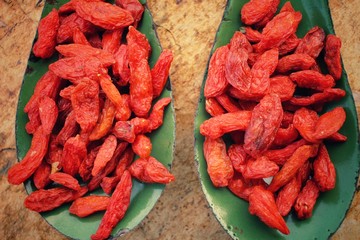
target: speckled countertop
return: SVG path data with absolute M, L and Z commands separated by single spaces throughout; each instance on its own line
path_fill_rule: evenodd
M 221 19 L 225 5 L 226 0 L 173 0 L 169 1 L 159 0 L 149 0 L 148 4 L 152 12 L 162 46 L 172 50 L 175 56 L 171 71 L 171 76 L 176 114 L 176 148 L 172 171 L 177 178 L 175 182 L 168 185 L 155 207 L 140 225 L 136 229 L 125 235 L 122 239 L 230 239 L 213 215 L 201 190 L 194 161 L 193 139 L 193 121 L 204 71 L 217 29 Z M 14 133 L 15 111 L 20 88 L 31 46 L 42 9 L 42 5 L 35 7 L 36 0 L 0 0 L 0 124 L 0 239 L 67 239 L 48 225 L 39 215 L 24 208 L 23 201 L 26 195 L 23 186 L 10 186 L 7 182 L 6 176 L 7 170 L 16 160 L 15 140 Z M 358 20 L 360 15 L 360 0 L 329 0 L 330 7 L 336 32 L 341 38 L 343 43 L 342 52 L 343 59 L 358 111 L 360 104 L 360 25 Z M 360 235 L 360 193 L 357 191 L 343 224 L 331 239 L 358 239 Z

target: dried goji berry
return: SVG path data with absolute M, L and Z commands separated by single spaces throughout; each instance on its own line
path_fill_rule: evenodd
M 78 173 L 80 165 L 84 158 L 86 157 L 87 151 L 85 141 L 84 143 L 81 139 L 79 134 L 74 137 L 72 137 L 67 140 L 64 145 L 61 163 L 63 171 L 68 174 L 72 176 L 74 176 Z
M 301 185 L 304 185 L 307 180 L 308 180 L 312 171 L 312 162 L 307 161 L 304 165 L 302 165 L 298 171 L 296 176 L 298 180 Z
M 335 86 L 335 82 L 333 77 L 330 75 L 324 75 L 316 71 L 312 70 L 303 70 L 301 71 L 295 72 L 291 74 L 290 75 L 291 80 L 295 82 L 296 82 L 297 86 L 299 87 L 312 89 L 320 91 L 322 91 L 326 89 L 331 88 Z
M 306 70 L 309 69 L 316 63 L 314 59 L 310 56 L 306 54 L 293 54 L 282 57 L 279 61 L 276 70 L 277 72 L 282 73 L 286 73 L 292 71 Z
M 270 227 L 278 229 L 281 232 L 285 234 L 289 234 L 290 232 L 284 220 L 278 211 L 273 193 L 265 189 L 261 185 L 253 187 L 249 196 L 249 210 L 250 214 L 258 216 L 264 223 Z
M 114 126 L 112 130 L 112 132 L 118 139 L 126 141 L 130 143 L 133 143 L 135 139 L 136 135 L 135 136 L 134 128 L 130 122 L 131 121 L 117 121 Z
M 276 204 L 279 211 L 282 216 L 286 216 L 290 211 L 295 202 L 298 195 L 301 189 L 301 183 L 297 178 L 295 175 L 280 191 L 279 189 L 279 191 L 276 198 Z
M 84 57 L 70 57 L 66 58 L 63 58 L 49 65 L 49 69 L 54 72 L 57 76 L 70 81 L 75 84 L 78 84 L 84 80 L 82 79 L 89 78 L 97 81 L 99 77 L 99 74 L 103 74 L 108 71 L 104 67 L 101 61 L 96 58 L 92 57 L 82 58 Z M 79 44 L 82 46 L 87 46 L 83 45 Z
M 297 149 L 302 146 L 307 144 L 307 142 L 303 139 L 299 139 L 301 140 L 296 141 L 281 149 L 275 149 L 266 151 L 264 154 L 266 156 L 272 161 L 279 165 L 284 165 L 286 161 L 290 158 Z
M 236 112 L 241 110 L 236 101 L 230 97 L 226 94 L 223 94 L 216 96 L 216 99 L 219 104 L 228 112 Z
M 131 147 L 128 147 L 123 153 L 120 158 L 119 161 L 119 162 L 116 167 L 116 171 L 115 172 L 116 176 L 121 177 L 124 172 L 131 164 L 133 160 L 134 156 L 134 152 Z
M 228 52 L 229 52 L 229 48 L 228 45 L 217 48 L 211 57 L 209 64 L 208 70 L 207 77 L 204 88 L 204 96 L 208 98 L 211 97 L 215 97 L 223 93 L 224 93 L 225 90 L 228 84 L 228 82 L 225 76 L 225 64 Z
M 98 175 L 103 168 L 105 168 L 106 164 L 110 161 L 114 153 L 117 146 L 117 140 L 115 136 L 113 135 L 109 135 L 104 141 L 100 148 L 98 153 L 94 161 L 94 165 L 92 171 L 92 176 L 94 176 Z
M 75 135 L 78 131 L 78 124 L 77 124 L 75 115 L 74 111 L 71 111 L 66 118 L 63 128 L 60 131 L 56 137 L 56 142 L 62 145 L 64 145 L 67 140 L 71 137 L 75 136 Z
M 317 139 L 323 139 L 329 137 L 337 132 L 341 128 L 344 123 L 346 118 L 346 114 L 344 108 L 340 107 L 337 107 L 327 112 L 320 116 L 317 122 L 316 123 L 313 136 Z
M 314 182 L 314 181 L 310 179 L 306 183 L 306 184 L 301 191 L 298 196 L 294 207 L 298 218 L 303 219 L 308 218 L 312 216 L 312 212 L 316 202 L 316 200 L 319 195 L 319 190 L 317 186 Z
M 89 183 L 88 184 L 89 191 L 92 191 L 100 186 L 100 184 L 103 178 L 107 176 L 112 172 L 114 171 L 117 165 L 119 160 L 119 156 L 124 152 L 128 145 L 128 143 L 126 142 L 120 142 L 117 146 L 113 155 L 109 162 L 106 164 L 105 168 L 102 169 L 98 175 L 92 177 Z
M 102 239 L 107 239 L 110 235 L 112 230 L 116 225 L 124 216 L 130 204 L 130 200 L 132 187 L 131 174 L 127 171 L 125 171 L 121 178 L 121 179 L 113 193 L 104 215 L 96 232 L 96 233 L 91 236 L 91 240 Z
M 263 97 L 264 95 L 267 91 L 269 87 L 270 82 L 269 78 L 271 74 L 275 71 L 276 67 L 278 64 L 278 57 L 279 53 L 277 49 L 272 49 L 267 51 L 266 51 L 258 57 L 251 69 L 251 74 L 252 76 L 250 90 L 250 95 L 255 96 L 259 96 Z
M 328 191 L 334 188 L 336 183 L 336 171 L 334 165 L 331 160 L 326 147 L 324 144 L 320 144 L 319 150 L 318 154 L 313 163 L 314 178 L 313 179 L 317 185 L 320 191 L 325 192 L 323 191 Z
M 90 58 L 95 58 L 100 61 L 101 65 L 105 67 L 108 67 L 115 63 L 115 61 L 114 56 L 110 53 L 104 50 L 92 47 L 92 46 L 85 45 L 73 43 L 73 44 L 60 45 L 56 46 L 56 50 L 62 55 L 66 57 L 73 57 Z
M 153 90 L 153 94 L 154 98 L 159 97 L 162 92 L 165 86 L 168 79 L 170 67 L 173 60 L 173 56 L 172 51 L 164 49 L 166 50 L 162 51 L 157 61 L 154 66 L 151 70 L 151 74 Z
M 276 2 L 280 2 L 279 1 L 273 0 L 252 0 L 242 6 L 241 13 L 241 21 L 247 25 L 251 25 L 255 24 L 259 22 L 266 17 L 266 16 L 272 8 L 275 8 L 275 14 L 277 7 Z
M 333 77 L 335 80 L 339 80 L 341 78 L 342 72 L 341 58 L 340 54 L 341 42 L 340 38 L 339 38 L 334 35 L 330 34 L 326 36 L 325 49 L 325 55 L 324 59 L 327 66 L 329 72 Z
M 211 118 L 203 122 L 200 126 L 200 132 L 203 136 L 211 138 L 216 139 L 222 136 L 226 133 L 237 130 L 242 130 L 242 131 L 246 130 L 250 122 L 251 117 L 252 113 L 251 111 L 240 111 L 232 113 L 227 113 L 217 116 Z
M 261 156 L 255 160 L 251 160 L 247 161 L 246 166 L 243 171 L 242 173 L 244 178 L 251 179 L 260 179 L 274 176 L 279 170 L 279 168 L 277 164 L 272 161 L 271 161 L 265 156 Z
M 76 120 L 79 124 L 81 128 L 84 132 L 91 132 L 95 126 L 98 120 L 100 108 L 99 103 L 99 84 L 91 79 L 83 79 L 74 89 L 71 96 L 71 101 Z
M 128 26 L 134 22 L 134 20 L 130 12 L 115 5 L 108 3 L 100 1 L 74 1 L 76 13 L 81 17 L 97 26 L 99 26 L 105 29 L 111 30 L 118 29 Z
M 132 176 L 142 181 L 144 171 L 145 167 L 146 166 L 148 162 L 148 158 L 138 158 L 130 165 L 128 169 Z
M 33 137 L 31 141 L 31 146 L 22 160 L 11 167 L 8 171 L 8 182 L 15 185 L 19 185 L 29 178 L 36 170 L 41 164 L 47 152 L 50 135 L 45 133 L 42 126 L 39 126 L 35 132 L 34 131 Z
M 268 149 L 273 141 L 283 118 L 283 111 L 280 98 L 276 95 L 266 95 L 254 109 L 251 115 L 251 119 L 249 125 L 245 131 L 244 148 L 247 153 L 255 158 L 256 158 Z
M 280 12 L 283 12 L 288 11 L 293 12 L 295 11 L 290 1 L 287 1 L 287 3 L 286 1 L 280 10 Z
M 163 164 L 153 157 L 150 156 L 146 165 L 144 169 L 142 182 L 143 181 L 149 183 L 158 183 L 167 184 L 175 180 L 175 178 Z
M 272 2 L 267 12 L 267 13 L 263 19 L 259 22 L 254 25 L 257 27 L 264 27 L 274 16 L 277 10 L 277 8 L 280 2 L 280 0 L 272 0 Z
M 33 134 L 36 130 L 41 124 L 39 113 L 39 101 L 46 96 L 55 99 L 57 93 L 58 93 L 62 80 L 52 72 L 48 71 L 42 76 L 36 84 L 34 90 L 33 94 L 24 108 L 24 112 L 28 114 L 29 121 L 25 127 L 28 134 Z
M 228 149 L 228 151 L 227 152 L 230 159 L 233 167 L 236 171 L 241 172 L 243 171 L 246 166 L 247 155 L 244 149 L 242 144 L 232 144 Z
M 63 18 L 60 24 L 59 28 L 57 32 L 57 38 L 56 36 L 57 43 L 60 43 L 72 41 L 73 33 L 74 29 L 79 28 L 79 30 L 85 34 L 95 33 L 96 29 L 96 28 L 93 24 L 88 21 L 87 21 L 82 18 L 76 13 L 73 13 Z
M 245 48 L 230 48 L 230 51 L 228 52 L 225 64 L 225 74 L 226 78 L 230 85 L 239 90 L 243 92 L 247 92 L 250 88 L 251 82 L 251 70 L 247 62 L 248 58 L 248 54 Z
M 105 136 L 111 129 L 112 128 L 116 110 L 114 104 L 107 98 L 105 101 L 105 103 L 100 116 L 98 122 L 92 131 L 89 137 L 89 140 L 93 141 L 101 138 Z
M 253 50 L 252 46 L 243 33 L 239 31 L 236 31 L 233 35 L 231 39 L 230 40 L 229 46 L 230 50 L 235 50 L 241 48 L 245 49 L 247 53 L 249 53 L 253 52 Z
M 150 120 L 148 119 L 136 117 L 135 117 L 131 119 L 130 122 L 131 125 L 134 130 L 134 134 L 136 135 L 138 134 L 151 132 L 150 125 Z
M 308 97 L 294 97 L 289 100 L 289 104 L 290 103 L 297 106 L 308 106 L 318 104 L 320 104 L 333 101 L 337 101 L 344 97 L 346 93 L 343 89 L 337 88 L 327 88 L 329 89 L 326 89 L 322 92 L 318 93 L 314 93 L 314 94 Z
M 100 84 L 101 88 L 105 93 L 107 97 L 114 105 L 116 109 L 116 118 L 120 120 L 125 121 L 129 119 L 131 114 L 131 109 L 127 108 L 122 97 L 122 96 L 119 91 L 114 84 L 113 84 L 109 75 L 103 75 L 101 76 L 100 77 Z
M 55 51 L 56 41 L 57 32 L 60 24 L 58 11 L 56 9 L 52 9 L 52 11 L 46 16 L 42 19 L 40 20 L 38 28 L 38 38 L 36 42 L 33 47 L 33 52 L 35 56 L 43 58 L 48 58 L 52 56 Z
M 90 195 L 91 196 L 82 197 L 75 200 L 71 205 L 69 209 L 69 212 L 79 217 L 85 217 L 90 215 L 96 212 L 106 210 L 108 205 L 110 201 L 110 197 L 106 196 Z
M 318 57 L 322 49 L 323 49 L 325 37 L 325 33 L 323 29 L 317 26 L 316 26 L 312 28 L 311 28 L 301 40 L 298 45 L 295 51 L 295 53 L 304 53 L 309 55 L 314 58 L 314 59 Z
M 134 20 L 133 26 L 136 27 L 141 19 L 142 15 L 144 11 L 144 8 L 141 3 L 137 0 L 115 0 L 115 4 L 130 12 Z
M 225 113 L 225 110 L 223 108 L 216 99 L 217 98 L 206 98 L 205 101 L 205 108 L 208 114 L 209 113 L 212 117 L 220 115 Z
M 207 171 L 214 186 L 218 187 L 222 187 L 227 186 L 229 181 L 233 176 L 234 172 L 231 161 L 227 153 L 226 148 L 225 142 L 220 138 L 216 139 L 212 139 L 205 136 L 204 146 L 203 144 L 204 155 L 207 165 Z
M 252 28 L 247 26 L 246 28 L 245 26 L 245 35 L 249 42 L 251 42 L 256 43 L 260 41 L 262 37 L 262 34 L 258 31 Z
M 310 157 L 315 155 L 317 151 L 317 145 L 306 145 L 299 147 L 293 154 L 285 163 L 278 173 L 275 175 L 270 185 L 269 186 L 268 190 L 272 192 L 275 192 L 290 181 L 296 174 L 299 169 Z
M 73 190 L 79 191 L 81 188 L 78 181 L 72 176 L 68 174 L 60 172 L 56 172 L 58 173 L 54 173 L 50 174 L 49 178 L 53 181 Z
M 123 29 L 118 29 L 114 30 L 107 30 L 103 33 L 102 38 L 102 49 L 112 54 L 113 54 L 119 49 L 123 32 Z
M 170 97 L 166 97 L 157 101 L 154 105 L 150 114 L 148 118 L 149 121 L 148 132 L 150 132 L 157 129 L 163 124 L 164 112 L 165 107 L 171 102 L 171 98 Z
M 131 116 L 131 112 L 132 114 L 130 107 L 130 95 L 128 94 L 122 94 L 121 96 L 124 104 L 121 112 L 117 111 L 116 111 L 115 115 L 115 119 L 118 120 L 125 119 L 129 119 Z
M 282 56 L 294 51 L 297 47 L 300 41 L 300 39 L 295 35 L 297 34 L 293 34 L 287 38 L 286 41 L 281 44 L 278 49 L 279 49 L 279 55 Z
M 86 182 L 90 180 L 91 176 L 92 176 L 91 173 L 94 163 L 96 157 L 98 153 L 100 147 L 94 147 L 96 148 L 92 148 L 85 158 L 83 160 L 80 165 L 79 170 L 79 174 L 82 179 Z
M 241 198 L 247 201 L 249 200 L 249 196 L 252 190 L 252 185 L 251 185 L 249 180 L 247 181 L 242 177 L 240 173 L 235 172 L 235 173 L 232 179 L 230 179 L 228 186 L 229 190 L 234 194 L 240 198 Z
M 278 146 L 286 146 L 290 144 L 296 140 L 298 138 L 299 134 L 293 124 L 288 124 L 290 125 L 286 128 L 279 128 L 273 141 L 272 146 L 280 147 Z
M 262 38 L 260 42 L 254 46 L 256 52 L 264 52 L 265 50 L 274 48 L 279 46 L 286 41 L 289 37 L 295 33 L 299 23 L 300 23 L 302 16 L 300 12 L 291 12 L 288 11 L 277 14 L 272 20 L 267 23 L 262 32 Z
M 128 33 L 126 36 L 127 43 L 128 49 L 128 58 L 130 67 L 135 67 L 139 61 L 139 60 L 144 59 L 148 60 L 151 51 L 151 47 L 145 35 L 131 26 L 130 25 Z
M 140 59 L 134 67 L 130 66 L 130 105 L 132 110 L 136 116 L 141 117 L 146 117 L 151 107 L 153 96 L 153 88 L 152 84 L 151 71 L 147 59 Z
M 47 96 L 53 99 L 55 98 L 57 93 L 58 93 L 61 82 L 61 79 L 54 74 L 53 72 L 49 71 L 42 76 L 36 84 L 34 90 L 34 94 L 33 94 L 24 108 L 24 112 L 27 113 L 32 109 L 37 109 L 38 107 L 38 103 L 43 96 Z
M 62 153 L 63 149 L 61 145 L 59 145 L 56 139 L 56 135 L 52 134 L 50 138 L 47 155 L 45 158 L 46 162 L 51 165 L 51 173 L 57 172 L 61 170 L 61 165 Z
M 270 78 L 269 93 L 275 94 L 279 96 L 281 100 L 282 101 L 286 101 L 292 98 L 294 94 L 296 86 L 294 82 L 287 76 L 278 75 Z
M 118 84 L 121 86 L 125 86 L 129 82 L 130 76 L 130 72 L 128 60 L 128 50 L 127 45 L 123 44 L 122 44 L 114 54 L 115 62 L 116 63 L 112 66 L 112 70 L 114 75 L 119 77 Z
M 337 132 L 338 133 L 335 133 L 325 139 L 326 140 L 328 140 L 334 142 L 345 142 L 347 140 L 347 136 L 346 136 L 342 134 Z
M 175 180 L 175 178 L 163 164 L 153 157 L 149 156 L 151 157 L 145 158 L 140 158 L 130 165 L 129 170 L 132 176 L 143 182 L 148 183 L 159 183 L 166 184 L 171 182 Z
M 57 120 L 58 113 L 58 109 L 56 104 L 54 100 L 51 98 L 46 96 L 40 100 L 39 103 L 39 114 L 44 133 L 49 135 L 52 131 L 54 127 Z
M 137 135 L 133 143 L 132 144 L 132 148 L 133 152 L 141 158 L 146 158 L 150 156 L 152 150 L 152 146 L 150 138 L 142 134 L 138 134 L 140 135 Z
M 29 121 L 26 123 L 25 128 L 27 133 L 30 134 L 34 134 L 34 132 L 39 128 L 37 127 L 41 126 L 41 122 L 39 113 L 38 108 L 36 109 L 30 109 L 27 114 Z
M 73 201 L 79 198 L 87 193 L 88 189 L 86 187 L 82 187 L 79 191 L 72 190 L 67 188 L 59 187 L 57 188 L 53 188 L 46 190 L 42 189 L 34 191 L 27 196 L 24 203 L 25 207 L 31 210 L 38 212 L 43 212 L 52 210 L 64 204 L 65 203 Z
M 42 161 L 42 162 L 38 168 L 36 170 L 33 176 L 33 180 L 34 184 L 37 189 L 43 189 L 48 185 L 51 183 L 49 176 L 51 171 L 51 167 L 46 161 Z
M 294 126 L 299 132 L 302 137 L 309 142 L 317 143 L 320 141 L 314 137 L 315 126 L 317 122 L 319 117 L 315 111 L 305 108 L 301 108 L 295 112 L 293 122 Z

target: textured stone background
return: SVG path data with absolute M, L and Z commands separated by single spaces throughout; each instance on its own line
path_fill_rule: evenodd
M 133 231 L 125 235 L 123 239 L 230 239 L 213 215 L 201 190 L 194 161 L 193 141 L 193 124 L 200 87 L 211 47 L 225 7 L 225 0 L 173 0 L 169 1 L 161 0 L 149 0 L 148 4 L 152 12 L 162 46 L 172 50 L 175 56 L 171 71 L 171 76 L 176 113 L 176 142 L 175 157 L 172 170 L 177 179 L 174 183 L 169 184 L 155 207 L 140 225 Z M 23 207 L 23 201 L 26 195 L 23 186 L 11 186 L 7 183 L 6 174 L 8 167 L 16 161 L 14 129 L 16 103 L 31 46 L 41 12 L 43 6 L 35 7 L 35 1 L 27 0 L 0 0 L 0 109 L 0 231 L 0 239 L 67 239 L 52 228 L 36 213 L 31 212 Z M 357 106 L 360 104 L 360 69 L 358 65 L 360 61 L 360 24 L 358 20 L 360 13 L 360 0 L 329 0 L 336 32 L 343 40 L 342 55 Z M 360 194 L 356 193 L 354 200 L 345 220 L 332 239 L 357 239 L 360 234 Z

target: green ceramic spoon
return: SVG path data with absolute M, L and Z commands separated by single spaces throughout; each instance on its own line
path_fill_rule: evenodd
M 55 58 L 47 60 L 40 60 L 30 57 L 22 85 L 17 108 L 16 123 L 16 138 L 17 154 L 19 161 L 23 158 L 30 146 L 31 136 L 26 133 L 25 129 L 25 125 L 28 121 L 27 116 L 23 111 L 25 105 L 32 94 L 36 83 L 41 76 L 46 72 L 50 63 L 56 60 Z M 130 206 L 124 218 L 114 229 L 112 234 L 117 236 L 125 233 L 132 229 L 140 223 L 151 210 L 160 196 L 165 186 L 161 184 L 143 184 L 133 179 L 133 187 Z M 76 239 L 89 239 L 92 234 L 95 233 L 98 226 L 103 215 L 103 212 L 92 215 L 86 218 L 79 218 L 68 213 L 69 203 L 52 211 L 41 214 L 47 222 L 64 235 Z M 173 105 L 166 107 L 164 118 L 164 123 L 160 128 L 150 135 L 153 147 L 151 155 L 156 158 L 169 168 L 173 160 L 173 156 L 175 136 L 175 127 L 174 110 Z M 146 6 L 143 18 L 139 25 L 139 30 L 147 36 L 152 48 L 152 52 L 150 60 L 150 66 L 154 65 L 162 50 L 158 39 L 150 11 Z M 53 7 L 58 8 L 63 4 L 67 2 L 66 0 L 59 0 L 52 4 L 46 3 L 42 14 L 42 18 L 49 13 Z M 170 79 L 160 98 L 172 96 Z M 31 181 L 26 181 L 25 187 L 29 194 L 36 189 Z M 99 194 L 103 194 L 102 190 L 98 190 L 93 193 Z M 145 4 L 146 0 L 140 1 Z
M 309 219 L 301 221 L 297 219 L 295 215 L 291 214 L 285 218 L 291 233 L 286 236 L 266 226 L 255 216 L 250 215 L 248 211 L 248 203 L 236 197 L 226 188 L 214 188 L 207 173 L 203 152 L 204 137 L 199 132 L 199 127 L 202 122 L 210 117 L 205 110 L 205 99 L 203 93 L 203 89 L 207 74 L 206 70 L 204 78 L 195 121 L 195 158 L 203 191 L 217 219 L 227 232 L 235 239 L 259 240 L 264 239 L 328 239 L 338 228 L 343 220 L 352 200 L 355 191 L 359 168 L 359 152 L 358 135 L 357 114 L 345 71 L 336 85 L 346 91 L 346 97 L 340 101 L 329 104 L 325 107 L 324 112 L 336 106 L 343 106 L 348 116 L 340 132 L 347 136 L 348 140 L 344 143 L 327 145 L 331 158 L 335 165 L 337 173 L 336 188 L 326 193 L 321 193 L 315 206 L 313 216 Z M 296 11 L 302 11 L 303 17 L 297 33 L 301 38 L 311 27 L 317 25 L 323 28 L 327 34 L 334 33 L 334 31 L 327 0 L 290 0 Z M 242 0 L 228 0 L 222 21 L 217 32 L 214 45 L 211 54 L 217 48 L 228 43 L 234 32 L 242 26 L 239 14 L 241 8 L 248 1 Z M 284 4 L 285 0 L 281 0 L 280 7 Z

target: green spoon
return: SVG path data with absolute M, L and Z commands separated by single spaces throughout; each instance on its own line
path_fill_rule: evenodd
M 27 116 L 23 111 L 25 105 L 28 101 L 32 94 L 36 83 L 39 79 L 48 69 L 48 65 L 56 60 L 55 57 L 47 60 L 41 60 L 30 57 L 22 85 L 17 108 L 16 121 L 16 138 L 17 154 L 19 161 L 24 157 L 30 146 L 31 140 L 31 136 L 26 133 L 25 126 L 28 120 Z M 147 215 L 151 210 L 164 190 L 165 185 L 159 184 L 146 184 L 133 180 L 133 186 L 130 206 L 125 216 L 122 220 L 112 231 L 112 236 L 119 236 L 129 231 L 138 225 Z M 46 221 L 61 233 L 73 239 L 89 239 L 91 235 L 95 233 L 102 218 L 104 212 L 98 213 L 85 218 L 79 218 L 68 213 L 69 203 L 51 211 L 40 214 Z M 150 135 L 152 146 L 152 155 L 170 169 L 173 160 L 173 156 L 175 136 L 175 128 L 174 109 L 172 104 L 166 107 L 164 115 L 164 122 L 162 126 Z M 162 51 L 149 8 L 146 5 L 143 17 L 140 23 L 138 29 L 147 36 L 152 48 L 152 53 L 149 62 L 152 68 Z M 52 4 L 46 2 L 42 15 L 42 17 L 46 16 L 53 8 L 58 8 L 68 0 L 59 0 Z M 168 97 L 172 97 L 170 79 L 168 79 L 168 83 L 162 94 L 159 98 Z M 25 183 L 26 192 L 31 193 L 36 189 L 31 180 Z M 103 194 L 102 190 L 98 190 L 90 194 Z M 146 0 L 141 0 L 142 4 L 146 4 Z
M 291 233 L 287 236 L 280 233 L 268 227 L 255 216 L 250 215 L 248 211 L 248 203 L 232 194 L 227 188 L 214 188 L 207 172 L 207 167 L 203 153 L 203 146 L 204 138 L 199 132 L 199 125 L 210 117 L 205 110 L 205 100 L 203 90 L 207 74 L 206 70 L 204 78 L 195 121 L 195 158 L 203 191 L 210 206 L 215 216 L 230 236 L 236 239 L 258 240 L 263 239 L 328 239 L 338 228 L 343 220 L 352 200 L 355 191 L 359 168 L 358 120 L 354 102 L 345 71 L 342 76 L 341 80 L 337 82 L 337 87 L 344 89 L 347 94 L 341 101 L 331 103 L 326 105 L 324 112 L 337 106 L 342 106 L 346 110 L 347 116 L 346 121 L 340 132 L 349 138 L 345 143 L 327 144 L 328 150 L 337 172 L 336 188 L 326 193 L 321 193 L 315 206 L 312 218 L 300 221 L 293 213 L 285 218 Z M 303 18 L 297 32 L 298 36 L 302 37 L 311 28 L 317 25 L 323 28 L 327 34 L 334 33 L 334 31 L 327 0 L 301 0 L 291 0 L 293 7 L 302 13 Z M 243 5 L 249 1 L 241 0 L 228 0 L 222 21 L 217 32 L 214 45 L 211 54 L 217 48 L 227 44 L 235 32 L 242 26 L 239 13 Z M 280 7 L 286 2 L 282 0 Z

